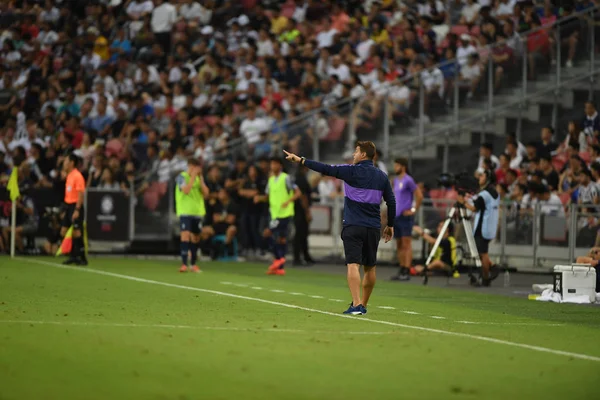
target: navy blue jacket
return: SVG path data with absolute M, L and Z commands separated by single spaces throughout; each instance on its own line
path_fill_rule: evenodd
M 393 227 L 396 209 L 396 201 L 387 174 L 375 167 L 372 161 L 367 160 L 351 165 L 344 165 L 334 166 L 311 160 L 305 160 L 304 165 L 314 171 L 343 180 L 345 191 L 343 226 L 359 226 L 377 228 L 381 227 L 380 205 L 382 197 L 385 201 L 388 209 L 388 226 Z

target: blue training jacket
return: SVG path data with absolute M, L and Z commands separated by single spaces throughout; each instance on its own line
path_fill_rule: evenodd
M 343 180 L 345 192 L 343 226 L 359 226 L 377 228 L 381 227 L 380 204 L 383 197 L 387 205 L 388 213 L 388 226 L 393 227 L 396 209 L 396 201 L 387 174 L 375 167 L 372 161 L 367 160 L 351 165 L 330 165 L 307 159 L 303 164 L 308 168 L 316 172 Z

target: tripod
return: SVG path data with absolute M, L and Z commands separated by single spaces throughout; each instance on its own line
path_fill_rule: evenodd
M 458 202 L 453 205 L 435 242 L 425 263 L 423 273 L 423 283 L 425 286 L 428 282 L 428 266 L 431 262 L 447 230 L 449 225 L 457 213 L 458 211 L 458 215 L 457 217 L 462 224 L 467 241 L 470 257 L 474 259 L 477 268 L 481 269 L 482 265 L 475 242 L 471 225 L 468 220 L 466 208 Z M 472 282 L 474 278 L 472 268 L 469 275 Z

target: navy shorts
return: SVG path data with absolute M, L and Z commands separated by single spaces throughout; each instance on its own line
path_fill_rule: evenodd
M 289 225 L 291 220 L 291 216 L 287 218 L 275 219 L 270 220 L 269 224 L 269 228 L 274 238 L 287 238 L 289 230 Z
M 369 267 L 375 266 L 377 261 L 377 252 L 381 234 L 380 228 L 371 228 L 359 226 L 345 226 L 342 230 L 341 237 L 343 242 L 346 264 L 358 264 Z
M 489 244 L 491 240 L 486 239 L 481 236 L 475 236 L 475 242 L 477 250 L 480 255 L 483 254 L 488 254 L 489 252 Z
M 200 234 L 202 226 L 202 218 L 193 216 L 180 216 L 180 228 L 181 232 L 190 232 L 193 234 Z
M 414 223 L 414 216 L 406 216 L 400 215 L 395 218 L 394 223 L 394 238 L 411 237 L 412 235 L 412 231 Z

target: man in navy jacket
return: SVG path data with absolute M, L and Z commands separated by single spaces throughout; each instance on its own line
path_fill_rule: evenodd
M 344 314 L 361 315 L 367 313 L 367 304 L 374 287 L 376 279 L 375 271 L 377 251 L 381 234 L 380 204 L 383 197 L 387 205 L 388 213 L 388 225 L 383 232 L 385 243 L 389 242 L 393 236 L 393 225 L 396 207 L 394 194 L 387 175 L 372 164 L 376 151 L 375 143 L 369 141 L 357 142 L 353 157 L 353 164 L 333 166 L 304 158 L 288 152 L 284 150 L 288 161 L 299 163 L 314 171 L 343 180 L 345 192 L 342 237 L 348 271 L 347 276 L 348 284 L 352 297 L 352 302 Z M 365 271 L 362 283 L 362 300 L 361 293 L 360 265 L 363 265 Z

